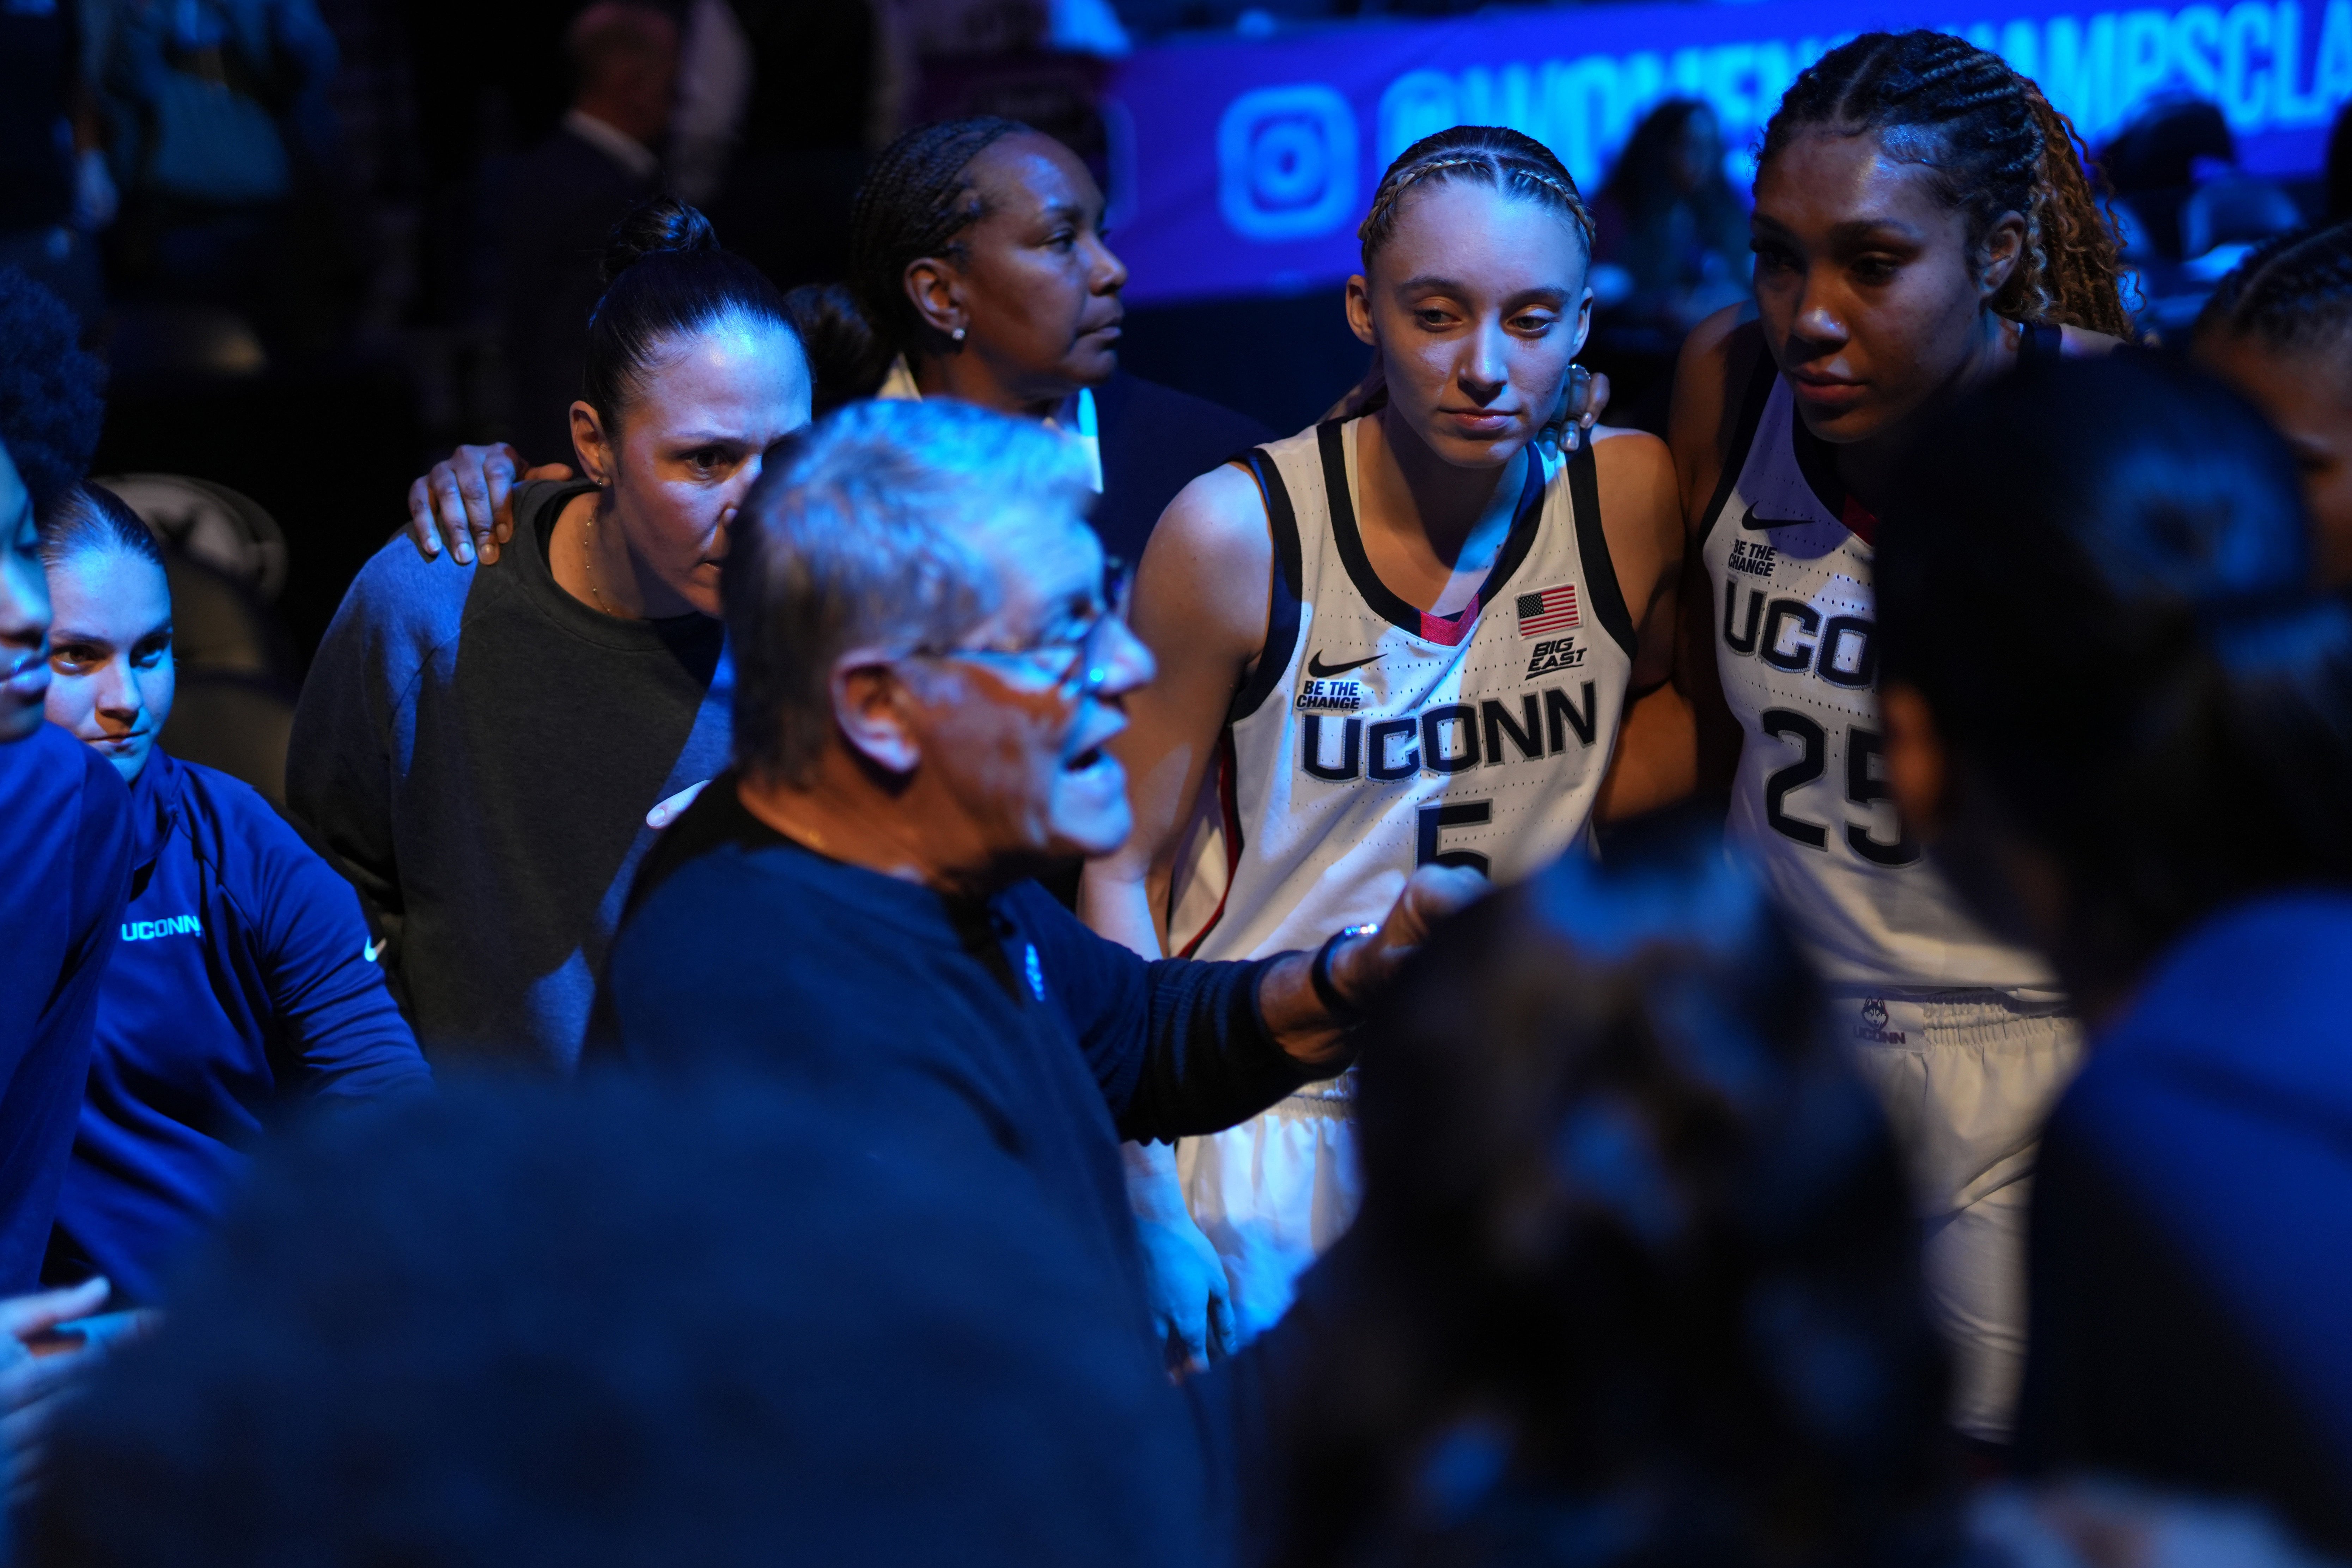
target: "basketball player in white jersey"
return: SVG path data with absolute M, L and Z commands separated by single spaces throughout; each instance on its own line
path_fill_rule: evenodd
M 1158 680 L 1131 697 L 1122 746 L 1138 826 L 1126 851 L 1089 867 L 1079 907 L 1093 928 L 1142 951 L 1236 958 L 1315 945 L 1334 929 L 1378 920 L 1417 864 L 1465 864 L 1507 881 L 1578 846 L 1599 803 L 1651 786 L 1610 776 L 1615 740 L 1655 688 L 1669 716 L 1688 721 L 1667 680 L 1683 530 L 1667 448 L 1648 435 L 1612 432 L 1559 461 L 1536 441 L 1590 327 L 1590 219 L 1565 169 L 1538 143 L 1508 130 L 1463 127 L 1423 140 L 1391 166 L 1362 228 L 1365 272 L 1349 284 L 1349 322 L 1386 367 L 1386 405 L 1316 426 L 1192 481 L 1156 527 L 1138 580 L 1132 623 L 1160 662 Z M 1182 1147 L 1130 1152 L 1161 1327 L 1188 1351 L 1244 1341 L 1281 1314 L 1297 1274 L 1353 1216 L 1355 1189 L 1347 1079 L 1303 1090 L 1248 1125 Z M 1233 1322 L 1208 1321 L 1229 1288 Z
M 2006 1442 L 2023 1359 L 2023 1226 L 2038 1128 L 2079 1058 L 2080 1033 L 2041 957 L 2000 943 L 1975 924 L 1905 832 L 1888 795 L 1877 709 L 1873 506 L 1911 441 L 1933 440 L 1937 411 L 1953 394 L 2036 353 L 2105 352 L 2128 326 L 2117 292 L 2115 242 L 2078 163 L 2071 127 L 2001 59 L 1946 34 L 1868 35 L 1829 53 L 1794 83 L 1767 131 L 1755 186 L 1756 309 L 1723 311 L 1694 331 L 1678 367 L 1672 436 L 1692 525 L 1675 682 L 1693 703 L 1700 785 L 1730 788 L 1730 834 L 1754 858 L 1832 993 L 1834 1014 L 1906 1145 L 1926 1219 L 1930 1291 L 1957 1357 L 1953 1421 L 1973 1438 Z M 1682 731 L 1661 724 L 1644 741 L 1674 742 Z M 1681 763 L 1664 756 L 1643 765 L 1670 773 Z

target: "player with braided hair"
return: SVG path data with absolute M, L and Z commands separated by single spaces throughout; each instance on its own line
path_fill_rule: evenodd
M 1133 623 L 1159 662 L 1159 679 L 1127 700 L 1131 726 L 1118 742 L 1137 826 L 1125 849 L 1088 865 L 1080 910 L 1093 928 L 1144 952 L 1243 958 L 1320 943 L 1330 931 L 1380 919 L 1419 863 L 1469 864 L 1503 881 L 1527 875 L 1581 841 L 1593 814 L 1640 805 L 1657 784 L 1611 771 L 1620 731 L 1677 710 L 1667 678 L 1683 535 L 1668 449 L 1644 433 L 1606 433 L 1561 458 L 1541 441 L 1590 326 L 1591 222 L 1572 178 L 1544 146 L 1511 130 L 1461 126 L 1419 142 L 1390 166 L 1360 229 L 1364 270 L 1347 286 L 1349 325 L 1379 355 L 1385 384 L 1365 411 L 1329 419 L 1192 480 L 1158 523 L 1137 584 Z M 1350 1079 L 1314 1085 L 1226 1134 L 1130 1152 L 1132 1183 L 1162 1330 L 1186 1356 L 1236 1343 L 1281 1314 L 1297 1272 L 1348 1224 L 1354 1206 Z
M 1695 329 L 1679 363 L 1670 435 L 1690 518 L 1677 683 L 1692 705 L 1690 727 L 1655 726 L 1646 742 L 1696 736 L 1701 785 L 1728 790 L 1732 837 L 1751 854 L 1836 999 L 1847 1032 L 1904 1139 L 1927 1225 L 1930 1295 L 1958 1356 L 1953 1421 L 1976 1439 L 2007 1441 L 2022 1360 L 2024 1208 L 2041 1121 L 2078 1060 L 2080 1033 L 2045 962 L 1981 929 L 1921 856 L 1889 800 L 1876 697 L 1874 517 L 1916 443 L 1931 442 L 1953 395 L 2034 355 L 2104 353 L 2128 326 L 2116 284 L 2116 241 L 2079 160 L 2077 138 L 2034 85 L 1995 56 L 1944 33 L 1867 34 L 1829 52 L 1797 79 L 1766 128 L 1754 189 L 1755 307 L 1724 310 Z M 1677 755 L 1646 764 L 1669 774 L 1690 763 Z
M 2302 468 L 2306 500 L 2316 531 L 2314 556 L 2323 580 L 2337 585 L 2352 583 L 2352 221 L 2273 238 L 2249 255 L 2220 285 L 2198 321 L 2191 351 L 2196 361 L 2252 399 L 2285 438 Z

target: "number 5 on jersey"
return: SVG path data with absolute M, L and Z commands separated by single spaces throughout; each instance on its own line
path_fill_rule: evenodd
M 1483 854 L 1465 849 L 1444 850 L 1440 847 L 1440 837 L 1446 829 L 1488 825 L 1492 819 L 1492 804 L 1488 800 L 1431 804 L 1419 807 L 1417 815 L 1416 867 L 1433 864 L 1475 869 L 1483 875 L 1490 874 L 1490 858 Z

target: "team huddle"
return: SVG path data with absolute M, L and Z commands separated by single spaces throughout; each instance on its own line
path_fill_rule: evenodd
M 2014 921 L 1996 928 L 1916 833 L 1944 756 L 1910 687 L 1881 683 L 1905 637 L 1882 620 L 1880 517 L 1913 495 L 1969 395 L 2135 357 L 2117 245 L 2072 128 L 2028 78 L 1959 37 L 1923 31 L 1853 38 L 1802 72 L 1769 123 L 1756 163 L 1753 300 L 1701 321 L 1680 351 L 1666 437 L 1612 426 L 1579 356 L 1592 325 L 1594 216 L 1558 157 L 1513 130 L 1456 126 L 1408 147 L 1373 195 L 1345 308 L 1372 371 L 1314 426 L 1286 437 L 1118 371 L 1120 263 L 1103 240 L 1104 195 L 1069 150 L 1015 121 L 973 119 L 911 131 L 878 158 L 858 199 L 849 286 L 783 295 L 676 200 L 637 207 L 611 237 L 565 464 L 533 469 L 510 447 L 464 447 L 411 491 L 412 526 L 361 574 L 320 649 L 292 728 L 286 800 L 310 848 L 239 795 L 314 911 L 288 915 L 284 952 L 334 950 L 335 1007 L 268 974 L 226 1053 L 293 1033 L 316 1094 L 385 1095 L 485 1060 L 560 1079 L 596 1060 L 699 1059 L 727 1030 L 772 1037 L 771 982 L 698 950 L 694 924 L 728 900 L 771 917 L 827 1093 L 901 1043 L 856 986 L 905 998 L 920 1082 L 950 1076 L 1069 1192 L 1089 1237 L 1113 1189 L 1106 1257 L 1133 1252 L 1171 1373 L 1226 1360 L 1276 1326 L 1365 1201 L 1351 1032 L 1373 987 L 1481 884 L 1569 887 L 1620 829 L 1671 809 L 1714 824 L 1822 986 L 1837 1043 L 1881 1101 L 1924 1240 L 1927 1301 L 1952 1356 L 1948 1424 L 1990 1446 L 2012 1439 L 2026 1359 L 2026 1222 L 2042 1128 L 2083 1060 L 2085 1008 Z M 2342 228 L 2257 250 L 2208 310 L 2196 354 L 2261 403 L 2310 297 L 2352 289 Z M 171 595 L 142 525 L 100 493 L 43 545 L 61 616 L 127 573 L 152 612 L 90 657 L 163 657 Z M 227 1185 L 227 1159 L 205 1144 L 188 1214 L 154 1232 L 108 1220 L 104 1184 L 68 1183 L 81 1267 L 142 1286 Z M 217 774 L 119 745 L 110 755 L 142 804 L 211 821 Z M 140 1172 L 141 1089 L 99 1075 L 78 1149 Z M 134 909 L 116 971 L 204 957 L 174 906 Z M 990 1075 L 1000 1037 L 1050 1059 L 1064 1124 Z M 2312 480 L 2323 572 L 2349 558 L 2342 499 Z M 240 1104 L 295 1080 L 282 1051 L 217 1098 Z M 844 932 L 868 916 L 907 942 L 873 967 Z M 54 694 L 49 717 L 99 745 L 112 723 Z M 858 879 L 874 869 L 940 894 L 908 904 Z M 224 858 L 190 843 L 187 879 Z
M 1457 127 L 1414 144 L 1388 169 L 1362 226 L 1363 271 L 1348 288 L 1349 325 L 1375 354 L 1375 373 L 1322 423 L 1202 473 L 1168 503 L 1141 553 L 1129 618 L 1158 673 L 1124 700 L 1130 726 L 1118 741 L 1135 821 L 1124 846 L 1088 863 L 1076 905 L 1089 926 L 1146 955 L 1255 960 L 1378 922 L 1420 865 L 1467 867 L 1505 883 L 1591 846 L 1594 828 L 1696 795 L 1727 800 L 1729 833 L 1796 931 L 1902 1139 L 1927 1233 L 1930 1295 L 1958 1358 L 1953 1421 L 1976 1438 L 2006 1439 L 2022 1367 L 2024 1220 L 2038 1129 L 2079 1058 L 2081 1032 L 2045 961 L 1978 925 L 1906 832 L 1890 788 L 1874 590 L 1875 508 L 1952 395 L 2037 359 L 2104 354 L 2128 336 L 2114 230 L 2095 202 L 2073 130 L 2028 79 L 1959 38 L 1923 32 L 1855 39 L 1806 70 L 1769 125 L 1755 181 L 1756 306 L 1725 310 L 1693 331 L 1678 364 L 1669 440 L 1595 425 L 1573 363 L 1591 326 L 1592 219 L 1568 173 L 1544 146 L 1507 129 Z M 1281 1317 L 1299 1273 L 1348 1226 L 1358 1201 L 1349 1076 L 1310 1084 L 1228 1131 L 1127 1151 L 1158 1321 L 1179 1363 L 1229 1352 Z M 1084 390 L 1039 410 L 1098 451 Z M 924 396 L 908 346 L 880 395 Z M 1096 221 L 1101 197 L 1074 165 L 1062 175 Z M 1003 204 L 982 173 L 963 173 L 982 213 Z

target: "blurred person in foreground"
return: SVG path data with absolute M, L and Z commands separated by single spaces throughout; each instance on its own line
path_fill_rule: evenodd
M 1129 1341 L 1125 1297 L 1048 1192 L 926 1105 L 889 1104 L 858 1115 L 782 1086 L 726 1079 L 688 1090 L 612 1081 L 570 1092 L 462 1089 L 436 1105 L 287 1139 L 264 1154 L 246 1195 L 181 1279 L 167 1321 L 61 1414 L 46 1495 L 26 1524 L 29 1562 L 96 1567 L 415 1564 L 631 1568 L 659 1563 L 950 1563 L 1044 1568 L 1209 1563 L 1196 1444 L 1182 1397 Z
M 2303 475 L 2319 575 L 2333 585 L 2352 584 L 2352 220 L 2281 237 L 2259 247 L 2222 280 L 2198 320 L 2191 350 L 2193 359 L 2252 400 L 2285 439 Z
M 1061 861 L 1117 848 L 1131 828 L 1123 768 L 1105 745 L 1124 728 L 1123 699 L 1152 676 L 1152 659 L 1118 617 L 1120 595 L 1082 518 L 1087 475 L 1072 446 L 1031 423 L 946 401 L 862 403 L 833 413 L 782 457 L 738 520 L 724 584 L 735 686 L 735 768 L 719 776 L 659 842 L 639 873 L 605 977 L 592 1047 L 660 1076 L 752 1068 L 859 1116 L 876 1105 L 940 1106 L 957 1133 L 1027 1169 L 1116 1288 L 1138 1362 L 1160 1368 L 1118 1152 L 1118 1141 L 1220 1131 L 1346 1066 L 1365 1000 L 1431 925 L 1485 886 L 1475 871 L 1433 865 L 1413 873 L 1380 925 L 1333 931 L 1315 949 L 1235 962 L 1145 959 L 1087 930 L 1030 878 Z
M 132 889 L 100 994 L 88 1089 L 44 1274 L 52 1284 L 104 1276 L 120 1303 L 157 1300 L 163 1272 L 188 1241 L 215 1220 L 257 1142 L 273 1124 L 305 1109 L 346 1108 L 429 1088 L 430 1075 L 374 962 L 379 951 L 352 889 L 252 788 L 217 771 L 170 756 L 155 742 L 172 711 L 175 683 L 173 606 L 163 556 L 149 529 L 111 492 L 87 483 L 71 489 L 43 521 L 40 548 L 53 608 L 47 718 L 106 759 L 131 791 L 136 841 Z
M 1284 1496 L 1274 1531 L 1282 1563 L 1935 1561 L 1930 1547 L 1951 1529 L 1957 1447 L 1940 1428 L 1948 1373 L 1922 1299 L 1916 1222 L 1885 1121 L 1827 1026 L 1819 988 L 1747 869 L 1721 854 L 1720 837 L 1686 816 L 1633 824 L 1606 867 L 1575 855 L 1465 913 L 1405 969 L 1368 1030 L 1359 1112 L 1366 1195 L 1355 1226 L 1305 1278 L 1293 1313 L 1267 1339 L 1300 1363 L 1276 1405 Z
M 2032 1216 L 2031 1340 L 2018 1444 L 2029 1468 L 2101 1466 L 2164 1483 L 2263 1497 L 2323 1548 L 2352 1545 L 2352 1022 L 2343 1005 L 2352 938 L 2352 607 L 2317 585 L 2294 461 L 2253 409 L 2186 367 L 2139 359 L 2027 365 L 1957 413 L 1918 460 L 1882 537 L 1887 783 L 1962 894 L 1991 926 L 2049 954 L 2091 1031 L 2087 1064 L 2049 1120 Z
M 572 22 L 564 39 L 575 86 L 572 101 L 554 133 L 511 166 L 505 206 L 506 337 L 516 437 L 527 451 L 571 457 L 570 404 L 581 395 L 590 320 L 604 287 L 598 263 L 604 239 L 634 205 L 656 195 L 662 179 L 656 153 L 671 119 L 677 70 L 677 26 L 666 10 L 620 0 L 598 0 Z
M 1244 1456 L 1241 1471 L 1274 1489 L 1259 1521 L 1272 1563 L 1307 1565 L 1856 1565 L 1974 1568 L 2282 1568 L 2308 1562 L 2259 1510 L 2217 1507 L 2094 1479 L 1972 1493 L 1960 1445 L 1944 1426 L 1946 1356 L 1922 1293 L 1918 1229 L 1877 1100 L 1853 1073 L 1816 983 L 1750 870 L 1723 855 L 1720 828 L 1685 811 L 1628 826 L 1605 863 L 1571 856 L 1449 923 L 1405 969 L 1366 1032 L 1360 1115 L 1367 1196 L 1356 1226 L 1305 1279 L 1297 1307 L 1267 1338 L 1272 1451 Z

